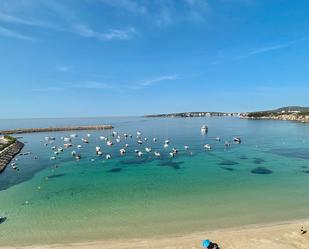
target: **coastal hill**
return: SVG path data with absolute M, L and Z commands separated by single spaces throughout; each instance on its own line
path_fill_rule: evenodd
M 240 116 L 243 118 L 254 119 L 267 119 L 286 120 L 304 122 L 309 122 L 309 107 L 293 106 L 286 106 L 288 107 L 284 107 L 272 110 L 244 113 Z

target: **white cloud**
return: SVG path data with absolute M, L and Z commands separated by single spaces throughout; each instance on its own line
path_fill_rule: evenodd
M 23 40 L 34 41 L 35 39 L 35 38 L 28 36 L 22 34 L 16 31 L 11 30 L 0 26 L 0 36 L 2 36 L 6 37 L 19 39 Z
M 75 24 L 74 27 L 76 33 L 84 37 L 91 38 L 96 38 L 96 39 L 105 41 L 112 40 L 128 40 L 132 38 L 133 38 L 136 33 L 135 28 L 131 27 L 127 29 L 119 30 L 121 29 L 110 29 L 106 32 L 105 33 L 101 33 L 93 30 L 85 25 L 81 24 Z

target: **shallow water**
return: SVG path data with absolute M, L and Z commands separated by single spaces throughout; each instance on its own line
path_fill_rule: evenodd
M 31 151 L 30 155 L 18 157 L 19 172 L 9 167 L 0 176 L 0 216 L 8 217 L 0 226 L 0 245 L 18 245 L 111 239 L 189 233 L 210 229 L 309 217 L 309 176 L 308 172 L 309 160 L 309 125 L 282 121 L 256 121 L 231 118 L 151 119 L 143 118 L 104 118 L 100 119 L 84 119 L 0 120 L 0 129 L 36 126 L 52 126 L 111 123 L 119 133 L 134 134 L 133 139 L 122 139 L 121 143 L 108 147 L 99 139 L 99 135 L 110 136 L 111 131 L 76 132 L 78 138 L 73 139 L 73 148 L 65 149 L 54 162 L 48 159 L 54 155 L 50 145 L 45 146 L 44 136 L 56 136 L 55 145 L 60 146 L 64 143 L 59 137 L 70 135 L 66 132 L 28 134 L 23 136 L 22 140 L 27 142 L 22 152 Z M 95 156 L 95 148 L 98 144 L 102 147 L 103 153 L 109 153 L 113 156 L 111 160 Z M 141 146 L 137 145 L 135 137 L 138 129 L 149 139 Z M 80 150 L 81 160 L 77 161 L 70 155 L 73 149 L 77 151 L 76 144 L 84 145 Z M 159 159 L 144 151 L 146 145 L 154 151 L 160 151 L 163 156 Z M 175 158 L 169 158 L 168 154 L 174 146 L 180 151 Z M 126 155 L 120 157 L 119 150 L 125 143 L 129 144 Z M 204 123 L 210 127 L 207 135 L 200 133 L 200 128 Z M 233 136 L 242 136 L 242 144 L 231 143 Z M 81 139 L 91 132 L 88 145 L 82 144 Z M 138 158 L 133 149 L 144 150 L 143 158 Z M 164 139 L 170 139 L 170 145 L 168 149 L 163 148 Z M 205 152 L 203 145 L 207 143 L 211 144 L 213 149 Z M 227 150 L 224 146 L 224 141 L 230 141 L 231 145 Z M 189 151 L 184 151 L 184 145 L 190 145 Z M 221 136 L 221 142 L 214 141 L 217 136 Z M 155 144 L 152 140 L 153 136 L 159 139 Z

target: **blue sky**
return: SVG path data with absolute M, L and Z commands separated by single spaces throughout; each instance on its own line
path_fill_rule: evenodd
M 0 0 L 0 69 L 1 103 L 0 116 L 4 118 L 41 117 L 137 115 L 145 114 L 190 111 L 249 111 L 274 108 L 287 105 L 300 105 L 309 106 L 309 76 L 308 72 L 309 58 L 309 1 L 270 0 L 96 0 Z

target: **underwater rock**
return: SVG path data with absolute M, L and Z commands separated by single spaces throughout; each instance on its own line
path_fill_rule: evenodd
M 274 154 L 283 156 L 288 157 L 294 158 L 309 159 L 309 149 L 307 148 L 279 148 L 275 149 L 269 150 L 269 152 Z
M 65 174 L 56 174 L 48 176 L 47 177 L 48 179 L 57 178 L 65 176 Z
M 117 173 L 115 172 L 119 172 L 123 169 L 121 168 L 114 168 L 109 170 L 106 172 Z
M 234 168 L 228 167 L 221 167 L 221 168 L 226 170 L 229 171 L 234 171 Z
M 181 164 L 185 163 L 183 161 L 179 162 L 169 161 L 164 161 L 160 163 L 159 166 L 165 166 L 170 167 L 175 169 L 179 169 L 181 168 Z
M 256 164 L 260 164 L 264 162 L 265 162 L 265 160 L 261 158 L 254 158 L 253 163 Z
M 7 219 L 7 217 L 0 217 L 0 224 L 4 223 Z
M 251 173 L 256 174 L 270 174 L 274 173 L 270 170 L 266 168 L 262 167 L 258 167 L 256 168 L 252 170 L 251 169 Z
M 236 165 L 239 163 L 231 160 L 225 160 L 220 163 L 218 164 L 221 165 L 226 165 L 227 166 Z

